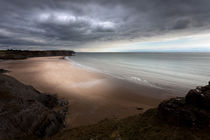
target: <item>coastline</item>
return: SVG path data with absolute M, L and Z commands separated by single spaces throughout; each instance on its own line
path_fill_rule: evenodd
M 72 128 L 84 125 L 87 125 L 96 123 L 107 118 L 110 119 L 114 118 L 119 119 L 129 116 L 141 113 L 150 108 L 156 107 L 161 101 L 168 98 L 173 97 L 168 91 L 151 87 L 143 86 L 117 79 L 104 75 L 100 73 L 88 71 L 86 70 L 72 65 L 66 60 L 61 57 L 38 57 L 22 60 L 15 60 L 1 61 L 0 67 L 11 71 L 7 74 L 13 77 L 27 85 L 30 85 L 42 92 L 55 94 L 69 101 L 69 109 L 67 117 L 67 127 Z

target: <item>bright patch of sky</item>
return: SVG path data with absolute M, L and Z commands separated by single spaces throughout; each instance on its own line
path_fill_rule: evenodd
M 110 52 L 160 52 L 164 51 L 173 52 L 180 52 L 182 51 L 187 52 L 185 51 L 194 52 L 210 52 L 210 33 L 207 34 L 193 35 L 189 36 L 172 38 L 173 39 L 167 39 L 159 41 L 155 41 L 139 42 L 132 43 L 120 46 L 116 46 L 111 48 L 105 48 L 97 51 Z

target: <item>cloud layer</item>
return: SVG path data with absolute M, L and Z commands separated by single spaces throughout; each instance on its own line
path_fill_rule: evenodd
M 191 35 L 194 31 L 204 31 L 209 30 L 210 24 L 210 0 L 134 0 L 130 1 L 126 0 L 38 0 L 34 1 L 24 0 L 0 0 L 0 48 L 33 49 L 78 49 L 93 42 L 108 42 L 126 40 L 137 40 L 143 38 L 148 38 L 158 36 L 163 34 L 167 34 L 183 32 Z

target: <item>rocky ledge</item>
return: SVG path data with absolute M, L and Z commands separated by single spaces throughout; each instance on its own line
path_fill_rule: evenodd
M 32 87 L 31 86 L 27 86 L 21 83 L 15 79 L 9 76 L 0 73 L 0 139 L 10 139 L 27 136 L 28 135 L 35 135 L 39 137 L 46 137 L 51 136 L 57 133 L 61 129 L 65 126 L 65 120 L 66 114 L 68 110 L 68 102 L 63 99 L 59 99 L 55 96 L 50 95 L 41 93 Z M 6 72 L 5 70 L 1 70 L 2 72 Z
M 161 103 L 158 108 L 158 117 L 162 120 L 170 124 L 171 124 L 193 128 L 202 128 L 209 129 L 210 127 L 210 81 L 209 84 L 205 86 L 190 90 L 185 97 L 179 97 L 170 99 Z

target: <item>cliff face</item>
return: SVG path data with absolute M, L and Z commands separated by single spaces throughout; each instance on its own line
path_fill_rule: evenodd
M 68 108 L 68 102 L 51 95 L 43 94 L 33 88 L 34 87 L 24 85 L 13 78 L 2 74 L 0 74 L 0 139 L 11 139 L 25 136 L 30 135 L 35 135 L 41 137 L 45 137 L 53 135 L 65 126 L 65 118 Z
M 46 51 L 29 51 L 13 50 L 3 50 L 1 51 L 0 52 L 0 59 L 25 59 L 31 57 L 40 57 L 55 56 L 71 56 L 75 54 L 75 52 L 73 51 L 56 50 Z

